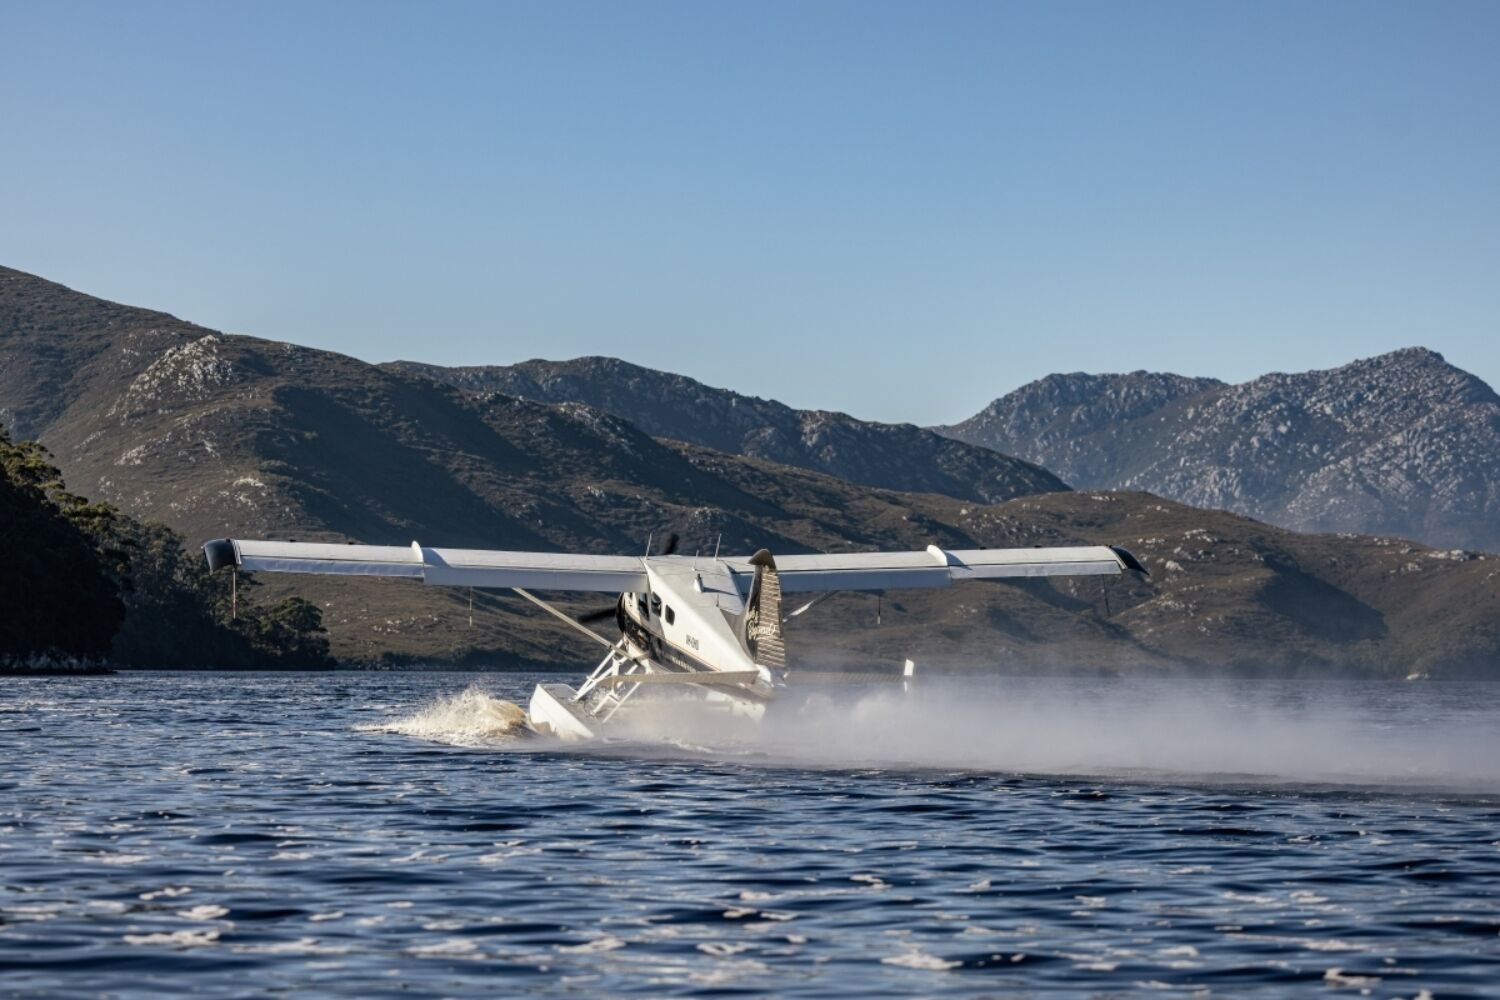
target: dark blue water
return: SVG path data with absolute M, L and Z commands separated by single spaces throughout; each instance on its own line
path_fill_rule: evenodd
M 1101 996 L 1148 991 L 1215 996 L 1500 996 L 1500 697 L 1489 687 L 1419 685 L 1013 686 L 901 699 L 832 695 L 750 735 L 730 732 L 568 749 L 508 735 L 491 696 L 523 700 L 529 679 L 437 673 L 288 675 L 152 674 L 0 682 L 0 995 L 322 992 L 356 995 L 699 996 Z

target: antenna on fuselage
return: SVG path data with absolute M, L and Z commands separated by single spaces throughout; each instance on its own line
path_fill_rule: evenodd
M 713 555 L 713 559 L 717 562 L 719 555 L 720 545 L 722 541 L 722 532 L 720 532 L 717 537 Z
M 645 551 L 644 555 L 648 557 L 651 555 L 651 550 L 654 539 L 654 531 L 648 534 L 648 540 L 645 547 Z

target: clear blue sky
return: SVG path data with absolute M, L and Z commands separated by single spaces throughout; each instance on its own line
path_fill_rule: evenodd
M 1238 380 L 1268 371 L 1326 367 L 1405 345 L 1427 344 L 1496 385 L 1500 376 L 1500 2 L 788 3 L 100 3 L 0 0 L 0 261 L 106 297 L 163 309 L 211 327 L 323 346 L 373 360 L 490 363 L 601 352 L 796 404 L 919 423 L 959 420 L 1006 390 L 1052 371 L 1162 369 Z

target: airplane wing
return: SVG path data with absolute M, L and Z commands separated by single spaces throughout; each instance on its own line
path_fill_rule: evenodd
M 646 574 L 640 557 L 461 549 L 427 548 L 414 542 L 408 547 L 218 539 L 203 546 L 211 571 L 232 565 L 248 571 L 392 577 L 416 579 L 430 585 L 611 592 L 647 589 Z
M 1147 572 L 1137 559 L 1124 548 L 1105 546 L 1081 546 L 1032 548 L 949 550 L 933 546 L 921 551 L 832 554 L 788 555 L 775 557 L 774 564 L 783 593 L 941 587 L 960 580 L 1079 575 L 1116 575 L 1128 570 Z M 754 574 L 752 560 L 727 560 L 736 574 Z
M 610 592 L 648 590 L 645 562 L 698 567 L 698 560 L 683 556 L 642 557 L 487 550 L 428 548 L 413 542 L 410 547 L 218 539 L 203 546 L 211 571 L 231 565 L 250 571 L 414 578 L 430 585 Z M 1106 546 L 956 550 L 932 547 L 919 551 L 834 554 L 783 555 L 772 560 L 783 593 L 939 587 L 961 580 L 1072 575 L 1116 575 L 1127 570 L 1146 571 L 1126 549 Z M 735 590 L 751 576 L 762 556 L 718 560 L 735 578 Z M 715 572 L 706 559 L 697 572 L 700 587 L 709 587 Z

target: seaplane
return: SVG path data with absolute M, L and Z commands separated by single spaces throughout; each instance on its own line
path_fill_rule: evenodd
M 787 667 L 785 624 L 836 592 L 943 587 L 966 581 L 1147 572 L 1129 551 L 1116 545 L 948 550 L 933 545 L 917 551 L 773 555 L 764 548 L 747 557 L 677 555 L 674 536 L 660 553 L 637 556 L 485 550 L 348 544 L 216 539 L 202 546 L 210 569 L 406 578 L 431 586 L 510 589 L 607 650 L 598 664 L 577 688 L 564 683 L 539 683 L 530 697 L 528 723 L 536 732 L 569 741 L 606 737 L 631 702 L 682 697 L 757 721 L 788 685 L 807 676 Z M 617 593 L 616 605 L 595 615 L 573 617 L 532 591 Z M 589 625 L 602 618 L 613 618 L 619 635 L 609 638 Z M 817 596 L 785 612 L 783 598 L 792 594 Z M 907 659 L 902 677 L 909 681 L 915 666 Z

